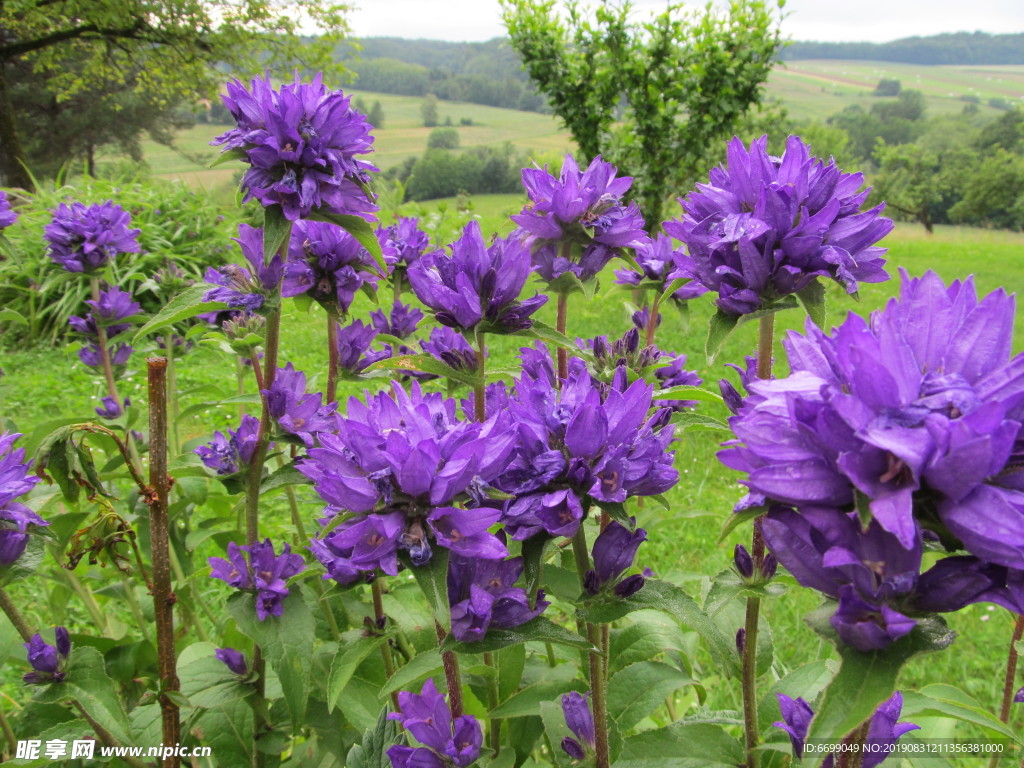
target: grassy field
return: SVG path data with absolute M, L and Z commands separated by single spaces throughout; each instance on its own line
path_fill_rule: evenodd
M 722 433 L 688 432 L 677 443 L 677 465 L 682 476 L 679 485 L 668 494 L 671 509 L 666 512 L 651 503 L 635 508 L 639 523 L 651 533 L 641 557 L 660 575 L 684 584 L 694 595 L 706 592 L 710 576 L 729 566 L 733 544 L 746 539 L 750 532 L 742 530 L 718 544 L 718 534 L 740 492 L 735 475 L 721 466 L 714 457 Z M 948 280 L 975 274 L 981 292 L 1003 286 L 1012 291 L 1024 286 L 1024 234 L 941 227 L 930 237 L 914 225 L 899 225 L 889 240 L 891 272 L 901 266 L 916 275 L 933 268 Z M 0 379 L 0 411 L 8 425 L 27 432 L 43 420 L 90 413 L 103 389 L 100 380 L 87 374 L 74 355 L 61 349 L 6 350 L 3 355 L 4 378 Z M 953 648 L 939 655 L 915 660 L 905 670 L 901 685 L 910 688 L 938 682 L 958 684 L 987 708 L 994 708 L 1011 628 L 1008 613 L 985 605 L 972 607 L 950 617 L 950 623 L 960 636 Z M 787 598 L 769 603 L 766 614 L 773 631 L 777 674 L 833 652 L 800 619 L 817 602 L 813 594 L 795 587 Z M 324 385 L 324 317 L 317 308 L 306 314 L 290 309 L 284 322 L 282 359 L 309 373 L 311 390 Z M 192 352 L 178 366 L 183 408 L 232 393 L 235 378 L 228 358 L 206 348 Z M 612 279 L 609 269 L 597 300 L 572 299 L 569 333 L 576 336 L 619 335 L 629 327 L 629 293 L 611 291 Z M 659 347 L 689 354 L 690 364 L 709 385 L 727 373 L 721 362 L 709 367 L 701 353 L 711 302 L 698 299 L 687 325 L 670 313 L 658 336 Z M 178 425 L 186 448 L 208 438 L 211 429 L 232 426 L 238 415 L 234 407 L 210 407 Z M 508 213 L 519 209 L 523 201 L 516 195 L 481 197 L 472 201 L 471 214 L 480 218 L 484 231 L 509 230 Z M 833 288 L 829 291 L 830 319 L 840 320 L 848 310 L 866 312 L 879 307 L 898 290 L 896 281 L 864 288 L 859 306 Z M 705 679 L 711 709 L 734 709 L 739 705 L 738 686 Z M 753 350 L 756 330 L 752 324 L 741 327 L 728 343 L 719 360 L 736 361 Z M 143 355 L 138 355 L 122 393 L 144 403 L 144 372 L 138 369 Z M 510 362 L 519 343 L 514 337 L 491 337 L 491 350 L 498 360 Z M 301 503 L 311 526 L 321 508 L 310 490 L 302 492 Z M 949 734 L 949 721 L 921 721 L 924 737 Z M 779 314 L 780 332 L 803 325 L 800 314 Z M 718 617 L 732 632 L 740 623 L 738 604 Z M 34 586 L 16 583 L 11 589 L 19 600 L 31 597 Z M 1024 349 L 1024 311 L 1018 316 L 1016 350 Z M 408 211 L 428 215 L 439 206 L 454 210 L 455 200 Z M 41 619 L 54 607 L 41 604 L 27 609 Z M 364 317 L 372 307 L 364 301 L 354 307 L 353 317 Z M 551 303 L 541 311 L 541 318 L 553 323 L 555 309 Z M 361 386 L 347 383 L 339 394 L 358 394 Z M 781 347 L 777 346 L 778 372 L 786 371 Z M 288 531 L 283 510 L 275 527 Z M 196 555 L 218 554 L 207 544 Z M 967 729 L 961 735 L 981 736 Z M 80 613 L 73 605 L 62 610 Z
M 774 68 L 768 83 L 768 93 L 780 100 L 792 116 L 799 119 L 820 119 L 857 103 L 866 110 L 878 99 L 871 94 L 882 78 L 899 80 L 903 88 L 920 90 L 927 97 L 928 113 L 933 115 L 960 112 L 966 104 L 962 97 L 977 97 L 980 101 L 979 107 L 983 113 L 994 115 L 998 111 L 986 105 L 990 98 L 1000 98 L 1019 105 L 1024 97 L 1024 66 L 925 66 L 887 62 L 832 60 L 801 60 L 787 62 Z

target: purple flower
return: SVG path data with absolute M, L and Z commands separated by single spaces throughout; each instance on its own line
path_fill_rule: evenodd
M 80 361 L 87 366 L 96 369 L 102 368 L 102 360 L 99 346 L 96 344 L 89 344 L 79 349 L 78 354 Z M 108 350 L 109 355 L 112 366 L 116 367 L 125 365 L 130 357 L 134 350 L 130 345 L 122 343 L 115 345 Z
M 872 716 L 865 742 L 865 749 L 861 764 L 863 768 L 874 768 L 884 761 L 900 738 L 907 732 L 920 728 L 915 724 L 898 722 L 901 713 L 903 702 L 901 693 L 897 691 L 887 700 L 879 705 Z M 772 724 L 789 734 L 795 756 L 802 757 L 805 742 L 814 713 L 809 704 L 802 698 L 793 699 L 781 693 L 776 693 L 784 720 Z M 834 753 L 827 756 L 823 764 L 823 768 L 832 768 L 835 759 Z
M 685 243 L 692 259 L 669 276 L 692 278 L 718 294 L 716 305 L 729 315 L 746 315 L 808 286 L 820 276 L 831 277 L 853 294 L 861 282 L 880 282 L 888 279 L 882 256 L 885 250 L 874 245 L 894 227 L 892 221 L 881 216 L 884 204 L 863 212 L 859 209 L 871 190 L 860 190 L 863 174 L 846 174 L 834 165 L 810 156 L 807 146 L 797 136 L 790 136 L 782 158 L 768 156 L 766 136 L 752 142 L 749 151 L 737 137 L 728 144 L 727 166 L 711 170 L 709 184 L 701 184 L 680 202 L 683 208 L 682 220 L 666 222 L 664 231 Z
M 45 227 L 44 235 L 49 247 L 49 255 L 54 262 L 69 272 L 89 274 L 94 274 L 104 267 L 108 261 L 122 253 L 137 253 L 141 250 L 136 238 L 141 230 L 128 228 L 132 217 L 119 206 L 110 201 L 86 206 L 82 203 L 60 204 L 53 212 L 53 220 Z
M 462 334 L 446 326 L 437 326 L 432 328 L 429 339 L 420 342 L 423 352 L 439 360 L 455 370 L 471 372 L 475 372 L 478 368 L 478 359 L 476 351 L 466 340 Z
M 373 311 L 370 316 L 372 324 L 378 333 L 393 336 L 399 339 L 406 339 L 412 336 L 415 332 L 419 323 L 425 317 L 420 310 L 396 300 L 388 317 L 383 310 Z
M 224 663 L 235 675 L 245 676 L 248 672 L 248 668 L 243 654 L 237 650 L 230 648 L 223 648 L 215 650 L 215 657 Z
M 263 308 L 267 298 L 281 282 L 284 272 L 284 261 L 279 253 L 273 255 L 268 265 L 264 263 L 263 246 L 263 230 L 244 224 L 239 224 L 239 236 L 236 240 L 250 268 L 231 263 L 221 268 L 208 268 L 204 276 L 205 282 L 214 286 L 202 296 L 205 302 L 219 301 L 227 304 L 229 308 L 254 313 Z
M 34 671 L 23 675 L 24 683 L 33 684 L 58 683 L 64 680 L 66 661 L 70 653 L 71 645 L 69 634 L 66 628 L 62 626 L 57 626 L 54 631 L 55 637 L 55 646 L 48 645 L 37 632 L 24 645 L 27 651 L 28 661 Z
M 322 404 L 322 393 L 306 393 L 306 374 L 294 369 L 290 362 L 283 368 L 278 368 L 271 387 L 260 392 L 266 399 L 269 413 L 283 433 L 296 436 L 301 439 L 307 448 L 314 446 L 318 433 L 335 431 L 337 403 Z
M 280 205 L 288 221 L 306 218 L 314 211 L 360 215 L 376 210 L 365 190 L 370 172 L 378 169 L 355 156 L 372 152 L 373 138 L 365 116 L 351 108 L 349 98 L 340 91 L 332 91 L 323 85 L 319 73 L 311 83 L 300 83 L 297 73 L 295 83 L 274 90 L 268 77 L 253 80 L 249 91 L 236 79 L 228 83 L 224 104 L 237 120 L 237 126 L 216 138 L 212 144 L 243 151 L 250 166 L 242 180 L 245 201 L 255 198 L 264 206 Z
M 429 242 L 427 234 L 418 228 L 418 219 L 401 217 L 396 219 L 395 223 L 377 233 L 391 245 L 394 255 L 396 269 L 404 269 L 413 264 L 420 258 L 429 246 Z
M 346 314 L 358 290 L 375 284 L 376 263 L 365 248 L 348 232 L 333 224 L 315 221 L 297 221 L 294 227 L 290 243 L 281 296 L 290 297 L 307 294 L 333 314 Z
M 529 328 L 532 324 L 530 317 L 548 298 L 539 294 L 520 303 L 519 296 L 531 269 L 529 252 L 518 239 L 495 238 L 489 247 L 485 242 L 477 221 L 471 221 L 466 227 L 461 238 L 452 244 L 450 256 L 441 251 L 423 255 L 409 268 L 408 276 L 417 297 L 435 312 L 436 319 L 443 325 L 465 331 L 478 328 L 490 332 L 509 333 Z
M 22 555 L 28 542 L 27 534 L 29 525 L 46 526 L 50 523 L 27 507 L 15 500 L 31 491 L 40 478 L 29 474 L 31 462 L 24 462 L 25 452 L 24 448 L 12 448 L 20 433 L 0 433 L 0 563 L 10 565 Z
M 521 213 L 511 217 L 519 226 L 518 234 L 533 253 L 533 262 L 540 276 L 548 283 L 570 271 L 583 282 L 597 275 L 610 259 L 621 254 L 623 248 L 637 248 L 646 241 L 642 217 L 636 203 L 624 204 L 622 198 L 633 182 L 629 177 L 616 178 L 616 168 L 596 157 L 585 171 L 581 172 L 572 156 L 566 155 L 558 180 L 545 169 L 523 169 L 522 180 L 530 201 Z
M 516 496 L 506 505 L 505 527 L 514 539 L 525 539 L 542 532 L 552 536 L 573 536 L 592 500 L 620 503 L 630 496 L 655 495 L 672 487 L 679 475 L 672 465 L 674 453 L 668 449 L 673 436 L 671 428 L 654 431 L 656 416 L 648 420 L 653 389 L 641 379 L 621 388 L 603 387 L 594 382 L 581 359 L 570 360 L 569 378 L 559 390 L 542 368 L 543 377 L 534 379 L 527 372 L 517 381 L 508 408 L 516 427 L 518 442 L 515 457 L 496 482 L 497 487 Z
M 1013 703 L 1024 703 L 1024 687 L 1017 691 L 1013 699 Z
M 124 408 L 131 404 L 129 399 L 125 398 L 123 405 L 113 398 L 108 396 L 101 399 L 102 406 L 95 408 L 96 415 L 106 419 L 115 419 L 120 417 L 124 411 Z
M 17 213 L 12 210 L 11 206 L 6 194 L 0 189 L 0 231 L 13 225 L 19 217 Z
M 632 531 L 616 521 L 612 521 L 600 534 L 594 542 L 592 552 L 594 568 L 585 574 L 584 589 L 589 595 L 596 595 L 603 589 L 611 587 L 618 596 L 626 597 L 638 591 L 644 584 L 644 576 L 631 577 L 620 581 L 621 575 L 632 566 L 639 546 L 648 537 L 644 528 Z
M 671 299 L 678 302 L 689 300 L 707 292 L 707 287 L 692 278 L 694 267 L 693 259 L 687 254 L 683 248 L 673 249 L 672 239 L 664 234 L 658 234 L 635 248 L 635 261 L 642 270 L 642 275 L 631 268 L 615 270 L 616 284 L 639 286 L 645 281 L 650 285 L 654 285 L 661 294 L 672 280 L 681 277 L 691 277 L 690 281 L 671 294 Z
M 260 420 L 250 415 L 243 415 L 240 426 L 237 430 L 228 430 L 228 437 L 218 431 L 214 433 L 214 438 L 210 443 L 200 446 L 194 450 L 204 464 L 221 476 L 233 476 L 246 471 L 256 449 Z
M 1024 558 L 1024 475 L 1019 471 L 1024 445 L 1019 435 L 1024 413 L 1024 356 L 1010 357 L 1014 301 L 1000 290 L 978 302 L 972 280 L 947 286 L 931 271 L 919 279 L 904 278 L 900 296 L 866 321 L 853 314 L 828 336 L 810 325 L 805 336 L 790 334 L 785 343 L 792 373 L 785 379 L 749 382 L 750 393 L 730 422 L 737 437 L 719 456 L 726 465 L 746 473 L 751 495 L 798 508 L 828 506 L 852 509 L 858 493 L 881 528 L 893 534 L 904 548 L 914 548 L 922 519 L 937 531 L 947 549 L 964 548 L 982 560 L 1012 568 Z
M 422 768 L 435 765 L 439 768 L 453 764 L 461 768 L 468 766 L 479 758 L 482 741 L 482 731 L 476 719 L 468 715 L 462 715 L 453 722 L 444 698 L 438 691 L 432 679 L 427 679 L 419 695 L 404 691 L 398 693 L 400 712 L 389 714 L 387 718 L 400 721 L 403 728 L 425 747 L 419 748 L 396 745 L 389 748 L 387 754 L 395 768 Z
M 212 578 L 218 579 L 239 590 L 255 593 L 257 618 L 262 622 L 270 615 L 280 617 L 283 612 L 283 600 L 290 593 L 285 581 L 305 569 L 305 565 L 300 555 L 291 553 L 289 545 L 284 543 L 281 555 L 276 555 L 274 547 L 269 538 L 249 546 L 239 546 L 232 542 L 228 544 L 228 559 L 209 557 Z
M 340 328 L 337 335 L 338 357 L 339 370 L 352 376 L 357 375 L 373 364 L 391 356 L 390 346 L 380 350 L 373 350 L 371 346 L 378 333 L 377 328 L 357 320 Z
M 506 629 L 518 626 L 541 614 L 549 604 L 539 591 L 535 608 L 531 609 L 525 590 L 514 585 L 523 572 L 522 558 L 495 560 L 461 557 L 454 554 L 450 558 L 447 583 L 452 622 L 452 633 L 460 642 L 476 642 L 482 640 L 489 628 Z
M 5 568 L 14 564 L 25 553 L 29 539 L 29 534 L 8 528 L 0 529 L 0 568 Z
M 432 543 L 468 556 L 500 560 L 508 554 L 504 545 L 486 529 L 499 520 L 500 512 L 486 507 L 466 510 L 452 507 L 456 502 L 483 502 L 486 486 L 507 463 L 515 439 L 503 414 L 482 423 L 458 420 L 455 401 L 436 394 L 424 395 L 415 382 L 408 392 L 396 383 L 391 391 L 369 396 L 365 404 L 354 398 L 349 401 L 347 418 L 340 419 L 337 434 L 321 434 L 321 447 L 309 450 L 309 458 L 300 462 L 297 469 L 311 479 L 330 516 L 343 511 L 357 515 L 326 538 L 335 552 L 360 570 L 381 569 L 392 575 L 397 573 L 397 551 L 405 551 L 416 566 L 430 560 Z
M 562 696 L 562 707 L 566 725 L 576 738 L 570 737 L 564 738 L 561 744 L 564 751 L 575 760 L 582 760 L 585 756 L 586 752 L 594 750 L 596 738 L 593 717 L 588 704 L 589 694 L 585 695 L 575 692 L 571 692 Z
M 123 291 L 116 287 L 111 287 L 100 293 L 98 300 L 87 300 L 86 302 L 92 309 L 85 317 L 71 316 L 68 324 L 77 332 L 95 344 L 99 340 L 98 330 L 101 326 L 105 331 L 108 341 L 131 327 L 131 323 L 122 321 L 130 319 L 141 312 L 141 305 L 134 301 L 130 293 Z

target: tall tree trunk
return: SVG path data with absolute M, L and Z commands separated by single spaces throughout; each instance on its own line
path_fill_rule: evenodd
M 24 165 L 25 159 L 24 152 L 17 136 L 13 108 L 7 88 L 5 65 L 0 61 L 0 186 L 19 187 L 34 192 L 34 184 Z

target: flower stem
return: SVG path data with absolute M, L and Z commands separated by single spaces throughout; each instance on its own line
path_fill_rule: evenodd
M 450 651 L 442 651 L 442 659 L 449 696 L 449 709 L 453 720 L 463 715 L 463 705 L 461 675 L 457 655 Z M 447 633 L 440 623 L 435 620 L 435 627 L 439 648 L 443 646 Z
M 493 653 L 485 652 L 483 656 L 484 664 L 494 671 L 494 675 L 489 675 L 487 680 L 488 688 L 488 708 L 492 711 L 499 705 L 500 701 L 497 673 L 497 664 Z M 490 716 L 488 734 L 490 746 L 494 753 L 494 758 L 500 753 L 501 745 L 501 732 L 502 720 Z
M 1009 723 L 1011 710 L 1016 686 L 1016 680 L 1019 655 L 1016 647 L 1024 636 L 1024 615 L 1018 615 L 1015 622 L 1013 634 L 1009 647 L 999 719 L 1004 724 Z M 990 768 L 998 764 L 999 756 L 994 754 L 989 763 Z
M 860 768 L 864 757 L 864 746 L 869 733 L 871 719 L 869 718 L 850 733 L 842 740 L 847 749 L 841 750 L 836 763 L 836 768 Z M 858 745 L 855 750 L 852 745 Z
M 588 668 L 595 733 L 596 768 L 609 768 L 610 762 L 606 700 L 607 688 L 605 678 L 605 668 L 600 649 L 602 648 L 602 627 L 588 622 L 585 627 L 586 636 L 595 650 L 588 651 Z M 581 523 L 572 541 L 572 547 L 582 588 L 586 572 L 590 570 L 590 559 L 586 539 L 585 529 Z
M 0 607 L 3 611 L 24 641 L 29 642 L 33 634 L 24 618 L 3 588 L 0 588 Z
M 118 395 L 113 369 L 109 353 L 106 331 L 97 321 L 97 344 L 99 351 L 108 394 L 120 407 L 121 401 Z M 98 304 L 100 297 L 99 279 L 93 275 L 90 279 L 90 288 L 93 301 Z
M 650 310 L 650 315 L 647 326 L 645 330 L 645 345 L 650 346 L 654 345 L 656 332 L 658 325 L 657 320 L 660 309 L 661 296 L 660 292 L 655 294 Z
M 337 379 L 339 364 L 338 335 L 338 319 L 334 313 L 329 311 L 327 315 L 328 372 L 325 397 L 327 403 L 336 402 Z
M 124 747 L 119 740 L 89 714 L 77 699 L 72 699 L 71 703 L 83 718 L 93 729 L 100 742 L 109 747 Z M 133 768 L 146 768 L 146 764 L 134 757 L 125 756 L 121 758 Z M 171 763 L 164 762 L 164 765 L 170 765 Z
M 376 629 L 383 630 L 386 626 L 387 618 L 383 606 L 383 592 L 382 577 L 378 576 L 371 584 L 371 589 Z M 389 642 L 385 638 L 385 642 L 381 645 L 381 653 L 387 679 L 390 680 L 395 671 L 394 661 Z M 390 695 L 395 711 L 399 710 L 397 690 Z
M 559 333 L 565 334 L 567 323 L 568 297 L 568 293 L 560 293 L 557 302 L 556 329 Z M 561 382 L 567 378 L 567 350 L 560 345 L 557 349 L 557 379 L 556 386 L 561 388 Z
M 478 329 L 475 334 L 477 346 L 477 382 L 474 386 L 474 417 L 477 422 L 484 422 L 486 419 L 486 378 L 485 334 Z
M 746 758 L 746 768 L 755 768 L 758 764 L 758 753 L 756 749 L 759 742 L 757 688 L 757 643 L 760 613 L 760 597 L 747 597 L 744 630 L 745 634 L 742 655 L 742 685 Z M 769 380 L 772 376 L 772 361 L 774 326 L 774 315 L 767 315 L 759 319 L 757 358 L 757 377 Z M 752 557 L 755 569 L 759 571 L 764 559 L 764 543 L 759 524 L 755 520 L 752 543 Z
M 165 348 L 167 365 L 166 374 L 166 382 L 168 421 L 168 451 L 170 456 L 177 456 L 179 452 L 178 427 L 178 405 L 175 361 L 174 357 L 173 334 L 169 332 L 165 336 Z
M 167 415 L 167 359 L 157 357 L 147 359 L 150 446 L 149 453 L 149 479 L 152 492 L 148 498 L 150 511 L 150 539 L 153 580 L 152 590 L 156 631 L 156 641 L 161 693 L 159 699 L 162 717 L 162 737 L 164 745 L 179 744 L 181 739 L 180 711 L 178 706 L 167 693 L 180 691 L 180 683 L 176 669 L 173 608 L 178 599 L 172 589 L 171 576 L 168 509 L 170 481 L 167 471 L 168 428 Z M 181 764 L 178 756 L 170 755 L 163 758 L 164 768 L 176 768 Z

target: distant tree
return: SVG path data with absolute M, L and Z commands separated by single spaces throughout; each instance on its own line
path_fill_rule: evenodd
M 427 141 L 427 147 L 430 149 L 455 149 L 459 147 L 460 141 L 458 131 L 453 127 L 443 127 L 441 128 L 435 128 L 429 135 Z
M 969 150 L 962 150 L 956 154 L 936 152 L 930 148 L 914 144 L 891 146 L 882 144 L 875 150 L 879 167 L 878 172 L 872 176 L 873 194 L 879 200 L 884 200 L 888 208 L 922 224 L 930 235 L 935 223 L 947 221 L 950 207 L 959 201 L 959 184 L 951 182 L 961 176 L 960 170 L 975 166 L 978 160 L 977 155 Z
M 352 102 L 352 108 L 359 112 L 363 114 L 368 114 L 368 108 L 365 100 L 360 96 L 356 96 Z
M 873 92 L 873 95 L 881 97 L 890 97 L 899 96 L 901 89 L 901 81 L 894 79 L 881 78 Z
M 771 11 L 775 4 L 761 0 L 732 0 L 724 13 L 710 10 L 690 13 L 676 4 L 642 24 L 633 20 L 630 0 L 597 5 L 592 19 L 584 17 L 576 3 L 568 0 L 564 17 L 555 9 L 555 0 L 502 0 L 504 19 L 510 38 L 532 80 L 571 132 L 584 163 L 599 153 L 635 179 L 633 191 L 649 224 L 659 226 L 667 199 L 688 187 L 705 168 L 709 149 L 729 137 L 738 119 L 761 101 L 765 82 L 780 42 L 777 16 Z
M 421 113 L 424 127 L 435 127 L 438 123 L 438 99 L 435 94 L 431 93 L 426 96 L 421 107 Z
M 385 116 L 383 108 L 380 101 L 376 100 L 370 109 L 367 116 L 370 124 L 376 128 L 380 129 L 384 128 L 385 122 Z
M 1008 151 L 1024 155 L 1024 109 L 1016 108 L 1005 113 L 985 125 L 981 130 L 975 145 L 982 150 L 986 150 L 996 147 L 1000 147 Z
M 115 84 L 122 85 L 134 79 L 134 90 L 145 98 L 165 102 L 214 97 L 222 83 L 224 66 L 239 72 L 259 72 L 282 65 L 342 69 L 332 64 L 331 52 L 345 30 L 344 5 L 311 0 L 59 0 L 5 0 L 0 3 L 0 184 L 32 187 L 31 176 L 26 172 L 23 139 L 36 129 L 13 108 L 8 77 L 16 63 L 28 63 L 36 73 L 47 75 L 47 90 L 63 100 Z M 309 36 L 313 27 L 324 34 Z
M 962 199 L 949 209 L 949 217 L 953 222 L 976 226 L 986 225 L 1017 230 L 1024 230 L 1024 157 L 997 147 L 991 154 L 983 159 L 962 181 Z
M 895 101 L 877 102 L 871 106 L 871 112 L 882 120 L 887 121 L 895 119 L 901 119 L 911 121 L 918 121 L 924 118 L 927 107 L 927 100 L 921 91 L 911 89 L 901 91 Z

